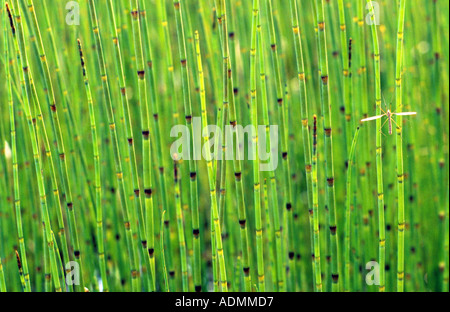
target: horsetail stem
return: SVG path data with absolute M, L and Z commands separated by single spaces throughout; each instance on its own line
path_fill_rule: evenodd
M 217 254 L 220 274 L 220 283 L 222 291 L 226 291 L 228 290 L 226 269 L 224 255 L 224 251 L 222 241 L 222 234 L 217 203 L 216 188 L 214 179 L 213 165 L 210 153 L 206 153 L 206 157 L 210 192 L 211 206 L 211 218 L 213 223 L 210 227 L 214 227 L 214 237 L 211 237 L 215 244 L 215 251 L 213 248 L 212 252 Z M 201 106 L 202 124 L 202 128 L 204 129 L 208 127 L 207 118 L 205 88 L 201 53 L 200 49 L 199 34 L 196 30 L 194 35 L 196 51 L 198 72 L 199 89 Z M 209 133 L 205 132 L 203 132 L 203 137 L 204 141 L 209 141 Z M 194 235 L 198 235 L 198 233 L 194 233 Z M 224 163 L 225 159 L 223 159 Z
M 101 42 L 100 31 L 98 23 L 96 9 L 93 0 L 89 0 L 90 21 L 95 40 L 98 64 L 100 71 L 103 93 L 105 100 L 105 109 L 107 114 L 110 136 L 111 136 L 114 153 L 115 171 L 118 184 L 119 184 L 120 202 L 122 209 L 129 257 L 132 285 L 133 290 L 137 291 L 138 285 L 138 273 L 136 265 L 137 261 L 136 259 L 137 255 L 131 232 L 132 228 L 130 221 L 131 214 L 129 210 L 126 197 L 121 155 L 119 150 L 115 119 L 112 104 L 109 83 L 105 65 L 102 43 Z
M 338 237 L 336 217 L 336 205 L 334 181 L 333 147 L 332 134 L 332 119 L 331 110 L 332 104 L 329 95 L 329 87 L 328 64 L 326 41 L 325 23 L 324 19 L 323 0 L 315 0 L 317 4 L 317 19 L 319 34 L 319 43 L 320 65 L 321 97 L 324 123 L 325 145 L 325 152 L 326 174 L 327 183 L 326 202 L 329 213 L 329 221 L 328 221 L 331 245 L 331 257 L 332 291 L 339 291 L 339 282 L 340 260 L 338 244 Z
M 314 248 L 313 253 L 315 281 L 315 292 L 322 292 L 322 274 L 320 258 L 320 249 L 319 214 L 318 176 L 317 149 L 317 116 L 313 114 L 313 142 L 312 165 L 312 180 L 313 210 L 309 212 L 312 216 L 314 228 Z
M 360 128 L 358 127 L 355 132 L 352 142 L 351 148 L 348 157 L 347 180 L 346 193 L 345 232 L 345 268 L 344 287 L 344 291 L 348 292 L 351 291 L 351 284 L 350 277 L 351 279 L 350 256 L 350 246 L 351 224 L 351 216 L 352 202 L 353 196 L 351 186 L 352 188 L 352 168 L 354 160 L 355 154 L 356 145 Z
M 384 204 L 383 181 L 382 158 L 382 146 L 381 119 L 376 119 L 376 156 L 377 178 L 378 217 L 379 239 L 379 255 L 380 279 L 379 292 L 385 292 L 385 254 L 386 246 L 385 227 Z M 370 11 L 371 25 L 373 44 L 374 62 L 375 84 L 375 94 L 376 114 L 381 115 L 381 89 L 380 66 L 380 55 L 377 28 L 375 18 L 375 14 L 372 2 L 368 0 L 367 2 Z
M 398 212 L 398 244 L 397 249 L 398 253 L 397 258 L 397 292 L 403 292 L 404 288 L 404 275 L 405 271 L 404 267 L 405 231 L 405 217 L 404 194 L 404 181 L 403 158 L 402 116 L 396 115 L 396 122 L 397 126 L 396 133 L 397 169 Z M 397 46 L 396 57 L 396 87 L 395 91 L 396 97 L 396 113 L 402 113 L 402 76 L 403 52 L 404 20 L 406 0 L 400 0 L 400 4 L 398 16 Z
M 95 169 L 95 185 L 94 183 L 96 199 L 96 218 L 98 241 L 98 255 L 101 275 L 103 288 L 103 291 L 108 292 L 109 290 L 106 269 L 103 228 L 103 210 L 101 202 L 102 198 L 100 164 L 100 159 L 97 136 L 97 127 L 95 117 L 95 111 L 86 67 L 81 42 L 78 38 L 78 45 L 82 70 L 83 74 L 89 111 L 91 132 L 93 149 L 93 153 Z
M 31 96 L 30 75 L 30 69 L 28 66 L 28 61 L 25 49 L 23 27 L 22 27 L 20 10 L 18 1 L 16 0 L 14 4 L 13 13 L 11 10 L 7 2 L 6 4 L 6 8 L 8 12 L 17 58 L 17 64 L 21 66 L 21 70 L 19 68 L 22 90 L 22 98 L 24 98 L 24 108 L 31 140 L 35 167 L 38 183 L 41 209 L 43 225 L 45 236 L 45 241 L 47 245 L 49 254 L 55 290 L 59 292 L 62 291 L 59 279 L 56 260 L 56 255 L 52 237 L 51 234 L 50 223 L 47 200 L 44 184 L 44 179 L 41 173 L 42 162 L 39 154 L 38 143 L 36 133 L 37 132 L 36 125 L 33 121 L 30 103 Z M 15 18 L 16 22 L 15 24 L 13 20 L 13 14 Z

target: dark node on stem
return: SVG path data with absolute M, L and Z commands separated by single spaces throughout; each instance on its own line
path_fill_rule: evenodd
M 152 69 L 152 61 L 148 61 L 147 64 L 150 69 Z
M 289 254 L 288 255 L 290 260 L 293 260 L 295 255 L 294 252 L 289 252 Z
M 374 210 L 370 209 L 368 211 L 370 217 L 373 217 L 373 211 Z
M 140 190 L 139 189 L 135 189 L 134 192 L 135 196 L 138 197 L 139 197 L 140 194 Z
M 144 239 L 141 243 L 143 247 L 143 248 L 147 248 L 147 241 L 145 240 Z
M 118 242 L 120 239 L 120 234 L 116 234 L 115 237 L 115 238 Z
M 334 179 L 332 176 L 331 178 L 327 178 L 328 186 L 331 187 L 334 185 Z
M 145 188 L 144 193 L 147 198 L 151 197 L 152 193 L 152 189 L 150 188 L 151 189 L 146 189 Z
M 296 212 L 294 215 L 294 220 L 298 220 L 298 215 Z
M 386 230 L 389 231 L 391 230 L 391 225 L 388 224 L 386 227 Z
M 276 50 L 276 44 L 271 44 L 271 48 L 273 52 L 274 51 Z
M 128 221 L 124 223 L 124 225 L 127 231 L 128 230 L 130 229 L 130 221 L 129 223 Z
M 194 180 L 196 179 L 197 173 L 195 172 L 190 172 L 190 176 L 191 180 L 195 181 Z
M 330 226 L 330 231 L 332 235 L 336 235 L 336 231 L 337 227 L 335 226 Z
M 229 38 L 232 39 L 234 38 L 235 34 L 234 32 L 230 32 L 229 34 Z
M 177 11 L 180 7 L 180 2 L 178 1 L 179 2 L 175 2 L 174 5 L 174 6 Z
M 234 128 L 235 128 L 237 123 L 235 119 L 234 121 L 230 121 L 230 125 Z
M 153 117 L 155 121 L 158 121 L 159 117 L 159 115 L 157 114 L 153 114 Z
M 330 137 L 332 132 L 332 129 L 330 128 L 325 128 L 324 131 L 325 131 L 325 135 L 328 137 Z
M 435 60 L 439 60 L 440 58 L 440 53 L 438 52 L 436 52 L 434 56 L 435 56 Z
M 328 75 L 323 75 L 325 76 L 321 76 L 322 83 L 325 85 L 328 83 Z
M 287 158 L 288 153 L 287 152 L 283 152 L 282 155 L 282 157 L 285 161 Z
M 340 106 L 340 108 L 339 108 L 341 113 L 345 113 L 345 107 L 344 106 Z
M 120 87 L 120 91 L 123 96 L 126 95 L 126 88 L 122 87 L 121 89 Z
M 187 115 L 186 117 L 185 115 L 185 119 L 187 123 L 190 123 L 192 119 L 192 116 L 191 115 Z
M 165 222 L 164 220 L 164 224 L 167 228 L 169 226 L 169 222 L 167 219 Z
M 169 274 L 169 275 L 172 279 L 175 275 L 175 271 L 170 271 Z
M 148 251 L 149 256 L 152 257 L 153 257 L 154 252 L 154 248 L 149 248 Z
M 79 258 L 80 256 L 80 251 L 76 250 L 75 249 L 74 254 L 75 258 Z
M 16 258 L 18 266 L 19 271 L 22 271 L 22 264 L 17 250 L 15 250 Z
M 240 223 L 241 228 L 244 228 L 246 224 L 246 220 L 239 220 L 239 225 Z
M 281 106 L 283 102 L 283 99 L 282 98 L 278 98 L 277 101 L 278 105 Z
M 339 279 L 339 275 L 337 274 L 332 274 L 332 279 L 333 283 L 338 283 Z
M 150 134 L 149 130 L 146 130 L 142 131 L 142 134 L 145 140 L 146 138 L 146 141 L 149 137 L 149 133 Z
M 246 276 L 248 276 L 250 272 L 250 268 L 249 267 L 245 267 L 244 266 L 243 271 Z
M 236 172 L 235 175 L 236 180 L 239 181 L 241 180 L 241 172 Z
M 234 87 L 233 90 L 235 97 L 238 93 L 238 88 L 236 87 Z
M 193 235 L 196 237 L 198 237 L 200 232 L 199 229 L 193 229 Z
M 68 204 L 67 202 L 67 206 L 69 210 L 72 210 L 73 208 L 73 203 L 69 202 Z
M 289 212 L 291 210 L 292 206 L 292 204 L 290 203 L 286 203 L 286 208 Z
M 326 256 L 326 260 L 329 264 L 331 261 L 331 256 L 329 255 Z
M 339 53 L 338 51 L 333 51 L 332 54 L 333 57 L 338 57 Z
M 110 190 L 112 194 L 115 194 L 116 191 L 114 187 L 113 188 L 112 186 Z
M 390 270 L 390 265 L 388 264 L 385 265 L 385 270 L 388 271 Z
M 315 260 L 315 254 L 313 253 L 311 254 L 312 260 Z
M 411 253 L 415 254 L 416 250 L 415 247 L 411 247 L 410 249 Z
M 182 59 L 181 62 L 182 67 L 186 67 L 187 61 L 186 59 Z
M 296 260 L 299 261 L 301 260 L 301 255 L 300 254 L 296 254 Z
M 126 280 L 125 279 L 121 279 L 121 284 L 123 287 L 126 283 Z
M 127 139 L 129 146 L 132 146 L 133 144 L 133 139 L 131 138 L 129 138 Z
M 141 79 L 144 79 L 145 75 L 145 70 L 140 70 L 137 72 L 139 79 L 143 80 Z
M 312 168 L 312 165 L 310 164 L 308 164 L 305 166 L 306 172 L 311 172 Z

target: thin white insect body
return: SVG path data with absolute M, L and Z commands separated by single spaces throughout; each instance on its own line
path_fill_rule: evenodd
M 386 116 L 387 118 L 381 127 L 381 129 L 388 120 L 389 122 L 389 135 L 392 135 L 392 122 L 396 123 L 395 122 L 392 118 L 393 115 L 406 116 L 411 115 L 415 115 L 418 113 L 416 112 L 408 112 L 392 113 L 389 108 L 385 113 L 384 110 L 380 107 L 383 112 L 383 114 L 366 118 L 362 119 L 361 122 L 364 122 L 378 119 L 384 117 L 382 116 Z

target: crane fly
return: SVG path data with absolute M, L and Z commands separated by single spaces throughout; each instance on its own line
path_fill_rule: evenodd
M 389 128 L 389 135 L 392 135 L 392 122 L 396 123 L 395 122 L 392 118 L 393 115 L 404 116 L 412 115 L 416 115 L 418 113 L 416 112 L 398 112 L 400 113 L 391 112 L 388 108 L 386 112 L 384 112 L 382 108 L 383 114 L 366 118 L 362 119 L 361 122 L 364 122 L 378 119 L 384 117 L 382 116 L 386 116 L 387 118 L 381 127 L 381 129 L 388 120 Z

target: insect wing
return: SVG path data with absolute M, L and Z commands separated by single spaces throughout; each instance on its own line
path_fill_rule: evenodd
M 369 121 L 371 120 L 375 120 L 380 118 L 384 116 L 386 114 L 382 114 L 382 115 L 373 116 L 371 117 L 362 119 L 361 122 Z

